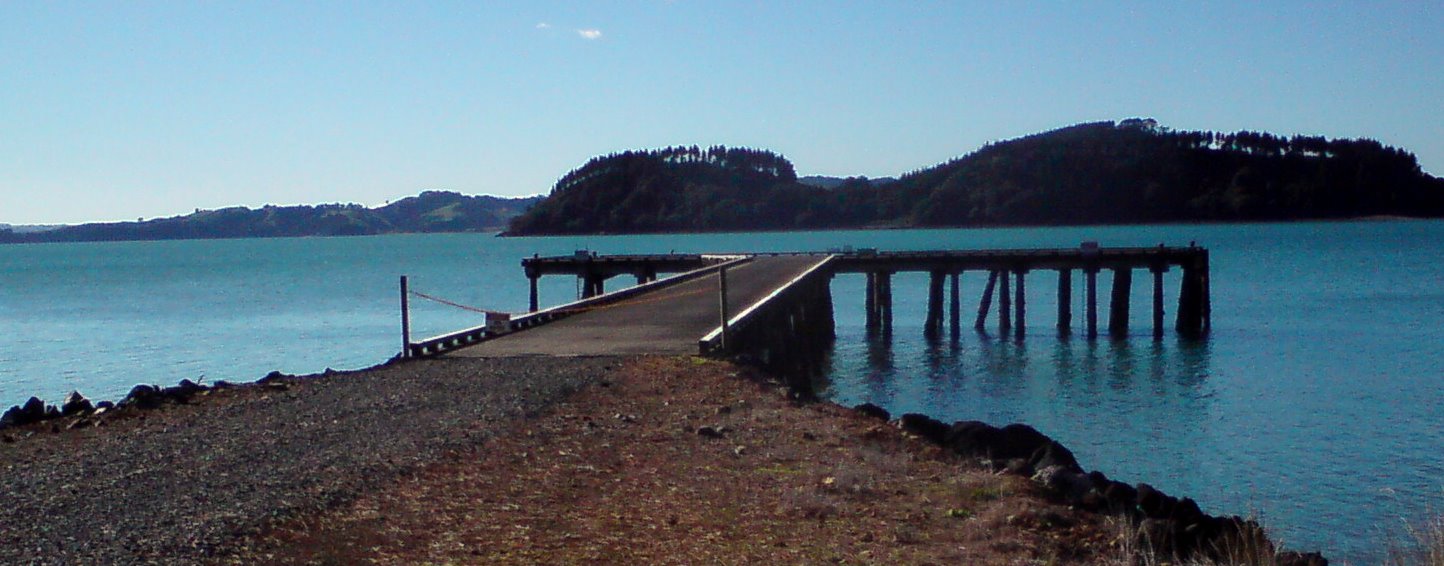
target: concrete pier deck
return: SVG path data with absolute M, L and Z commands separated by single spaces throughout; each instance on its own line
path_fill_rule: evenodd
M 573 356 L 631 354 L 695 354 L 699 339 L 720 325 L 719 310 L 718 275 L 714 273 L 613 304 L 606 304 L 544 325 L 492 339 L 444 354 L 459 357 L 491 357 L 529 355 Z M 730 312 L 740 312 L 824 259 L 826 255 L 792 255 L 756 258 L 727 270 Z

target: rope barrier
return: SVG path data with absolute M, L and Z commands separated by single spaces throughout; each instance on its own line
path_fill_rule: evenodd
M 561 310 L 556 312 L 572 314 L 611 309 L 626 306 L 632 306 L 653 303 L 683 297 L 706 293 L 716 292 L 710 289 L 705 288 L 677 293 L 661 294 L 655 296 L 645 295 L 639 298 L 594 306 L 579 307 Z M 410 289 L 409 294 L 416 297 L 467 311 L 490 315 L 495 314 L 510 314 L 501 311 L 497 311 L 466 305 Z
M 494 311 L 466 305 L 454 302 L 448 300 L 412 290 L 410 294 L 417 297 L 461 309 L 488 315 L 493 314 L 509 314 L 499 311 Z

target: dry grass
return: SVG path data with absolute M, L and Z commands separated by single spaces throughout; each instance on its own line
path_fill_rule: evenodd
M 1106 561 L 1100 562 L 1103 566 L 1273 566 L 1279 562 L 1276 546 L 1271 543 L 1264 527 L 1238 537 L 1231 537 L 1210 550 L 1217 558 L 1195 556 L 1180 560 L 1174 557 L 1158 553 L 1150 541 L 1146 530 L 1137 523 L 1122 517 L 1112 517 L 1107 521 L 1116 534 L 1114 552 Z
M 1419 523 L 1405 523 L 1406 540 L 1400 541 L 1396 539 L 1388 542 L 1387 555 L 1387 564 L 1401 566 L 1444 566 L 1444 515 L 1433 514 Z

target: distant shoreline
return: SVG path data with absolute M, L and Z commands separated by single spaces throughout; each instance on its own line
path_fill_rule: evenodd
M 1170 221 L 1133 223 L 1049 224 L 1000 224 L 957 226 L 915 226 L 888 224 L 851 227 L 834 227 L 803 229 L 779 228 L 770 229 L 764 228 L 743 230 L 627 232 L 513 234 L 506 231 L 498 232 L 495 237 L 508 238 L 528 238 L 582 236 L 690 235 L 756 233 L 844 232 L 849 231 L 943 230 L 986 230 L 1020 228 L 1080 228 L 1103 227 L 1176 226 L 1219 226 L 1321 223 L 1441 221 L 1444 217 L 1417 217 L 1394 215 L 1369 215 L 1365 216 L 1334 218 L 1313 218 L 1221 221 L 1217 220 Z
M 369 234 L 332 234 L 229 236 L 225 235 L 200 237 L 174 238 L 98 239 L 49 241 L 42 240 L 0 241 L 0 246 L 12 244 L 16 245 L 185 241 L 218 240 L 255 240 L 364 237 L 408 235 L 473 234 L 504 238 L 539 238 L 589 236 L 689 235 L 763 233 L 839 232 L 919 230 L 986 230 L 1020 228 L 1078 228 L 1101 227 L 1249 225 L 1316 223 L 1405 222 L 1440 221 L 1444 218 L 1391 215 L 1369 215 L 1343 218 L 1312 218 L 1265 220 L 1152 222 L 1142 223 L 1054 224 L 1016 224 L 953 226 L 914 226 L 887 224 L 852 227 L 836 227 L 805 229 L 759 229 L 702 231 L 614 232 L 586 233 L 554 233 L 515 235 L 494 227 L 484 230 L 444 231 L 404 231 Z

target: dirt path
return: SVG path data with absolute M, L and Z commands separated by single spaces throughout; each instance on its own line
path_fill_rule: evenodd
M 518 420 L 473 450 L 461 451 L 334 509 L 290 520 L 227 549 L 233 563 L 414 564 L 669 563 L 1096 564 L 1116 556 L 1112 530 L 1094 516 L 1049 503 L 1032 483 L 1015 477 L 964 469 L 956 458 L 877 419 L 825 403 L 801 404 L 789 400 L 782 389 L 738 366 L 683 357 L 652 357 L 629 360 L 599 383 L 530 418 Z

